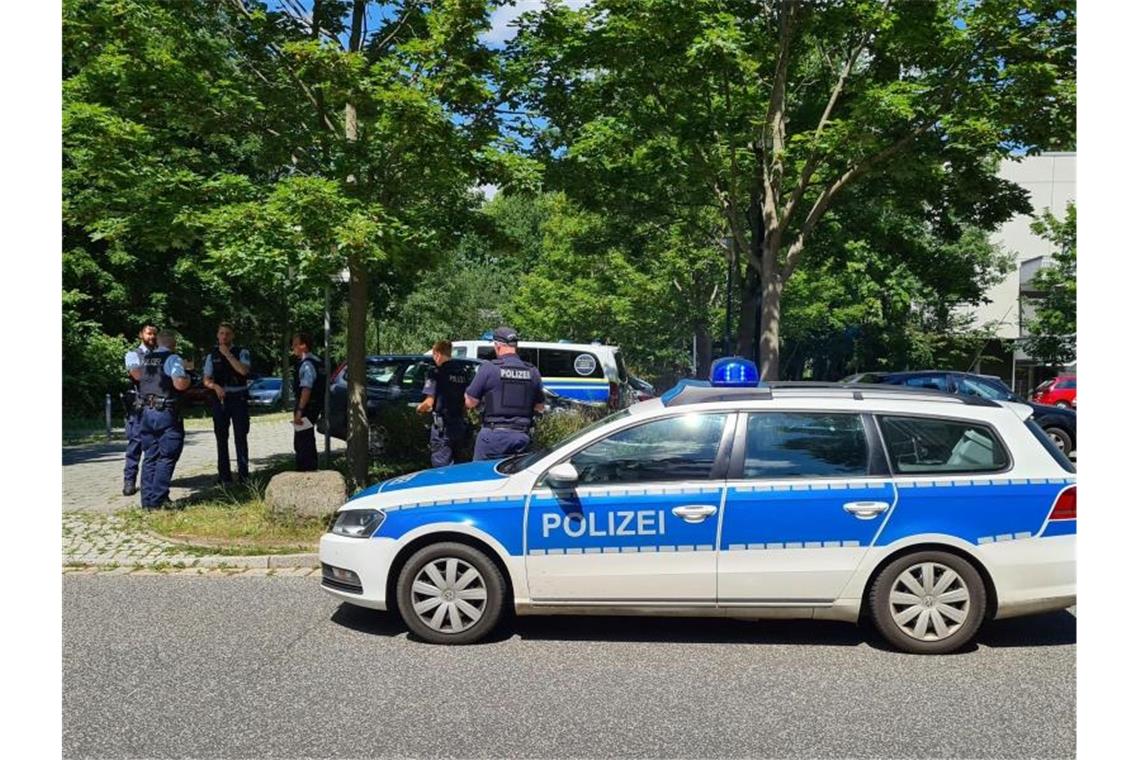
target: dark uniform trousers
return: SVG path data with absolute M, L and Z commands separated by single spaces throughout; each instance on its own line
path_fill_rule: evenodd
M 429 439 L 429 447 L 432 467 L 440 467 L 447 466 L 453 463 L 455 459 L 455 453 L 465 447 L 469 437 L 469 425 L 463 416 L 450 418 L 437 415 L 434 417 Z
M 318 454 L 315 435 L 315 425 L 303 431 L 294 431 L 294 439 L 293 443 L 296 459 L 296 471 L 316 471 L 318 467 Z
M 183 449 L 184 439 L 184 428 L 180 413 L 175 409 L 165 409 L 143 408 L 139 423 L 142 446 L 145 456 L 142 466 L 141 502 L 142 508 L 156 508 L 169 498 L 169 489 L 175 467 Z
M 480 430 L 476 438 L 474 460 L 483 460 L 500 458 L 524 451 L 530 442 L 530 436 L 525 432 L 507 427 L 497 426 L 493 429 L 485 424 Z
M 228 446 L 230 425 L 233 425 L 237 464 L 239 478 L 246 479 L 249 474 L 248 436 L 250 425 L 247 390 L 240 391 L 227 391 L 221 401 L 215 395 L 212 399 L 213 426 L 217 448 L 217 462 L 219 477 L 224 481 L 233 480 Z
M 125 422 L 125 430 L 127 443 L 123 476 L 124 484 L 133 487 L 136 483 L 139 471 L 140 461 L 143 454 L 143 444 L 141 438 L 141 410 L 133 409 L 133 395 L 131 401 L 132 406 L 128 407 Z

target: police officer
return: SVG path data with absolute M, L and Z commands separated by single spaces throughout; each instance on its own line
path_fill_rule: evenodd
M 435 365 L 429 372 L 423 391 L 425 398 L 416 408 L 417 412 L 434 414 L 429 440 L 432 467 L 443 467 L 453 463 L 455 452 L 465 447 L 469 435 L 464 398 L 467 381 L 464 363 L 452 360 L 452 343 L 447 340 L 440 340 L 433 345 L 432 354 Z
M 324 385 L 322 360 L 310 352 L 312 340 L 308 333 L 297 333 L 292 338 L 292 354 L 298 360 L 294 369 L 293 396 L 295 400 L 294 415 L 294 445 L 297 471 L 315 471 L 318 467 L 318 458 L 315 435 L 315 424 L 323 412 L 324 394 Z M 307 423 L 311 423 L 303 430 L 296 429 Z
M 122 398 L 126 412 L 125 423 L 125 430 L 128 443 L 126 450 L 122 492 L 124 496 L 130 496 L 138 492 L 136 482 L 143 450 L 140 432 L 141 414 L 142 408 L 138 401 L 138 384 L 131 371 L 140 366 L 143 358 L 157 346 L 157 326 L 145 323 L 139 333 L 140 345 L 125 353 L 125 367 L 133 387 L 124 394 Z
M 521 360 L 517 353 L 518 337 L 516 331 L 508 327 L 500 327 L 493 332 L 494 348 L 497 358 L 481 365 L 465 393 L 465 404 L 470 409 L 484 401 L 483 425 L 476 439 L 474 459 L 479 460 L 503 457 L 524 450 L 530 441 L 530 430 L 535 415 L 543 411 L 542 380 L 537 368 Z
M 139 366 L 132 369 L 130 374 L 138 383 L 139 400 L 141 407 L 140 433 L 145 457 L 142 467 L 141 504 L 144 509 L 157 509 L 169 502 L 169 486 L 184 444 L 184 430 L 178 404 L 180 394 L 190 386 L 191 380 L 175 350 L 177 337 L 172 331 L 164 330 L 157 334 L 157 347 L 143 358 Z
M 248 402 L 247 378 L 251 367 L 250 351 L 233 345 L 235 331 L 230 323 L 222 322 L 217 329 L 217 344 L 206 357 L 203 367 L 203 385 L 214 392 L 214 397 L 211 401 L 214 431 L 217 449 L 218 483 L 222 484 L 231 483 L 233 479 L 228 448 L 230 424 L 233 426 L 239 481 L 247 480 L 249 473 L 248 436 L 250 425 Z

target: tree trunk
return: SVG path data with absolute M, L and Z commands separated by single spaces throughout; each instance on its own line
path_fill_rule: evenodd
M 703 320 L 694 323 L 694 332 L 696 339 L 696 356 L 695 377 L 700 378 L 707 378 L 711 364 L 712 346 L 712 338 L 707 324 Z
M 737 355 L 756 361 L 756 334 L 758 322 L 758 311 L 761 301 L 760 278 L 754 267 L 749 265 L 741 293 L 741 307 L 737 346 L 736 351 Z
M 768 381 L 779 380 L 779 329 L 782 285 L 776 263 L 776 251 L 770 249 L 770 245 L 766 244 L 763 253 L 760 280 L 762 302 L 760 308 L 760 353 L 759 360 L 761 379 Z
M 348 365 L 347 370 L 347 452 L 350 476 L 354 487 L 359 488 L 367 484 L 369 459 L 369 434 L 366 407 L 366 387 L 365 348 L 368 305 L 368 277 L 365 263 L 358 254 L 350 253 L 348 257 L 349 289 L 347 344 Z M 358 52 L 362 42 L 365 0 L 354 0 L 349 52 Z M 345 106 L 345 138 L 349 146 L 349 161 L 353 162 L 355 155 L 353 144 L 358 140 L 358 126 L 356 105 L 350 99 Z M 350 173 L 346 178 L 346 183 L 351 189 L 357 186 L 356 174 Z
M 368 274 L 365 266 L 358 256 L 349 256 L 349 307 L 347 352 L 348 356 L 347 451 L 350 475 L 355 489 L 367 485 L 369 458 L 369 433 L 366 409 L 366 356 L 365 345 L 368 303 Z

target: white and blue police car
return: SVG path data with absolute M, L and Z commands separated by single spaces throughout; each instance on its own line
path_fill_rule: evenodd
M 1073 467 L 1036 425 L 1024 405 L 896 387 L 758 383 L 754 364 L 733 358 L 716 363 L 709 382 L 684 382 L 662 396 L 614 413 L 549 450 L 407 474 L 364 489 L 342 507 L 320 545 L 323 589 L 348 603 L 376 609 L 397 609 L 411 631 L 428 642 L 463 645 L 483 639 L 510 608 L 518 614 L 615 614 L 828 619 L 856 622 L 864 613 L 892 646 L 914 653 L 950 652 L 970 642 L 984 621 L 1065 608 L 1075 603 L 1076 486 Z

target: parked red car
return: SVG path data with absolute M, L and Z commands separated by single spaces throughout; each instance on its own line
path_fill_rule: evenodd
M 1033 401 L 1042 404 L 1070 408 L 1076 408 L 1076 375 L 1060 375 L 1052 379 L 1044 382 L 1037 387 L 1033 394 Z

